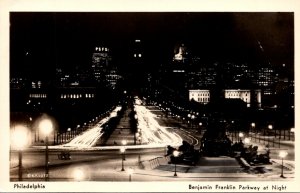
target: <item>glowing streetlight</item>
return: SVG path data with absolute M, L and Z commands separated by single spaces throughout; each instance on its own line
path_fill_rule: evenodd
M 129 168 L 127 171 L 129 175 L 129 182 L 131 182 L 131 175 L 133 174 L 134 170 L 133 168 Z
M 254 132 L 254 136 L 255 135 L 254 137 L 256 143 L 256 135 L 257 133 L 255 127 L 256 125 L 253 121 L 251 124 L 251 129 L 252 131 L 250 132 Z M 255 129 L 255 130 L 254 131 L 254 129 Z
M 245 144 L 249 144 L 251 140 L 250 138 L 245 138 L 244 140 Z
M 122 140 L 121 142 L 123 146 L 127 145 L 127 141 L 126 140 Z M 123 159 L 123 160 L 127 160 L 126 159 L 125 155 L 126 157 L 125 152 L 124 150 Z M 126 148 L 124 147 L 123 147 L 124 149 Z
M 122 145 L 127 145 L 127 141 L 125 140 L 123 140 L 121 141 Z
M 18 173 L 19 181 L 22 181 L 23 172 L 22 167 L 22 152 L 24 148 L 28 145 L 29 140 L 28 133 L 28 129 L 25 127 L 21 125 L 17 126 L 16 125 L 15 129 L 12 134 L 12 143 L 15 149 L 16 148 L 18 151 L 18 161 L 19 159 Z
M 291 128 L 289 131 L 289 140 L 291 140 L 291 133 L 294 133 L 295 132 L 295 128 Z
M 74 170 L 73 174 L 74 178 L 76 181 L 80 181 L 84 180 L 85 176 L 85 174 L 83 170 L 78 168 Z
M 50 133 L 51 133 L 53 129 L 53 125 L 51 121 L 52 120 L 46 119 L 45 119 L 40 122 L 39 127 L 45 135 L 45 146 L 46 144 L 45 153 L 45 180 L 48 181 L 49 177 L 49 164 L 48 147 L 48 137 Z
M 268 129 L 271 130 L 273 130 L 273 125 L 269 124 L 271 125 L 268 125 Z M 273 139 L 273 148 L 274 146 L 274 141 L 275 139 L 274 138 L 276 138 L 276 129 L 275 131 L 275 136 Z M 268 144 L 270 140 L 268 137 Z M 280 147 L 280 141 L 279 143 L 279 149 Z
M 284 158 L 289 154 L 285 151 L 280 151 L 279 154 L 279 156 L 282 160 L 281 174 L 280 177 L 284 178 L 283 171 L 283 162 Z
M 136 134 L 137 139 L 140 135 L 139 133 L 136 133 Z
M 239 132 L 238 135 L 239 138 L 238 139 L 240 142 L 244 136 L 245 135 L 241 132 Z
M 271 130 L 273 129 L 273 126 L 272 125 L 268 125 L 268 129 Z M 275 132 L 275 138 L 276 136 L 276 130 Z
M 179 155 L 179 151 L 175 150 L 174 152 L 173 150 L 174 161 L 175 165 L 175 169 L 174 176 L 177 176 L 176 166 L 177 158 Z
M 295 132 L 295 128 L 291 128 L 292 129 L 290 130 L 293 134 Z
M 125 157 L 124 159 L 125 155 L 124 157 L 125 151 L 125 147 L 121 147 L 120 150 L 120 151 L 122 155 L 122 167 L 121 171 L 125 171 L 124 168 L 124 163 Z
M 240 139 L 241 138 L 245 137 L 244 136 L 244 135 L 241 131 L 239 134 Z

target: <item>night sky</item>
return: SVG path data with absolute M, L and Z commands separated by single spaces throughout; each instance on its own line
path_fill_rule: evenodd
M 91 65 L 93 51 L 95 46 L 107 45 L 112 51 L 113 63 L 124 69 L 137 72 L 151 70 L 155 70 L 161 65 L 171 63 L 174 52 L 174 47 L 180 43 L 184 43 L 193 55 L 198 55 L 202 61 L 217 62 L 242 62 L 255 63 L 257 55 L 263 55 L 275 66 L 286 64 L 288 71 L 293 73 L 294 65 L 294 13 L 196 13 L 170 13 L 166 12 L 158 13 L 119 13 L 115 12 L 99 13 L 59 13 L 45 12 L 41 13 L 33 12 L 11 12 L 10 17 L 10 66 L 11 76 L 30 76 L 48 79 L 54 78 L 55 68 L 61 68 L 67 71 L 77 68 L 84 69 Z M 140 69 L 129 69 L 130 44 L 136 39 L 141 39 L 143 44 L 145 63 Z M 261 44 L 262 50 L 258 44 L 258 40 Z

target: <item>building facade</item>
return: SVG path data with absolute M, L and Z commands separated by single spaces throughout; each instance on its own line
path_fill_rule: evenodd
M 251 105 L 255 105 L 255 106 L 260 108 L 261 106 L 261 90 L 257 89 L 258 90 L 242 89 L 224 89 L 223 91 L 225 100 L 226 99 L 239 99 L 246 103 L 247 105 L 247 107 L 251 107 Z M 189 90 L 189 100 L 192 101 L 192 100 L 199 103 L 204 104 L 204 105 L 209 103 L 211 99 L 211 91 L 209 90 L 203 90 L 199 89 L 197 90 Z

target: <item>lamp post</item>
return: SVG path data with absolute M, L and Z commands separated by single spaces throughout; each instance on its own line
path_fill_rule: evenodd
M 126 171 L 124 169 L 124 165 L 125 155 L 124 157 L 125 151 L 125 147 L 121 147 L 120 150 L 122 157 L 121 161 L 122 159 L 122 167 L 121 171 Z
M 288 153 L 285 151 L 280 151 L 279 154 L 279 156 L 282 160 L 282 164 L 280 165 L 282 165 L 281 169 L 281 173 L 280 177 L 283 178 L 284 178 L 283 171 L 283 161 L 285 157 L 286 157 Z
M 244 135 L 241 131 L 239 134 L 239 142 L 244 136 Z
M 127 145 L 127 141 L 126 140 L 122 140 L 121 144 L 122 142 L 122 145 Z
M 31 137 L 33 133 L 32 128 L 32 124 L 33 118 L 31 117 L 29 117 L 29 125 L 27 125 L 28 129 L 29 127 L 31 131 Z M 31 138 L 31 143 L 33 143 L 33 140 Z M 34 133 L 36 139 L 36 137 L 36 132 Z M 36 140 L 35 138 L 35 141 L 34 142 L 36 142 Z
M 193 128 L 194 123 L 195 115 L 191 115 L 191 128 Z
M 42 131 L 45 135 L 45 147 L 46 145 L 45 150 L 45 180 L 48 181 L 49 179 L 49 163 L 48 146 L 48 137 L 50 133 L 51 133 L 53 129 L 53 125 L 51 121 L 52 120 L 46 119 L 45 119 L 41 121 L 39 125 L 42 130 Z
M 271 130 L 273 130 L 273 126 L 272 125 L 268 125 L 268 129 Z M 275 137 L 273 139 L 273 148 L 274 146 L 274 139 L 276 136 L 276 130 L 275 132 Z M 270 140 L 268 136 L 268 145 Z
M 127 172 L 128 172 L 129 176 L 129 182 L 131 182 L 131 175 L 132 175 L 134 171 L 133 168 L 129 168 Z
M 191 117 L 191 114 L 189 112 L 188 117 L 189 120 Z M 189 121 L 188 122 L 188 126 L 190 127 Z
M 123 146 L 127 145 L 127 141 L 126 140 L 122 140 L 121 142 Z M 125 150 L 124 152 L 123 160 L 126 160 L 125 155 Z M 123 148 L 125 149 L 125 147 Z
M 254 131 L 254 137 L 256 143 L 256 136 L 255 123 L 253 121 L 251 124 L 251 132 L 253 133 Z
M 139 139 L 140 135 L 138 132 L 135 134 L 135 146 L 136 144 L 136 139 Z
M 250 144 L 251 139 L 247 137 L 244 139 L 245 144 L 248 144 L 246 145 Z
M 291 140 L 291 133 L 294 133 L 295 129 L 296 128 L 291 128 L 289 131 L 289 140 Z
M 177 176 L 176 166 L 177 158 L 179 155 L 179 151 L 175 150 L 174 152 L 173 150 L 174 161 L 175 165 L 175 169 L 174 176 Z
M 19 161 L 18 170 L 18 177 L 19 181 L 22 181 L 23 179 L 22 160 L 22 152 L 26 145 L 28 145 L 28 130 L 26 127 L 19 125 L 21 126 L 16 126 L 12 136 L 13 137 L 12 142 L 15 147 L 18 151 L 18 163 Z
M 72 137 L 71 134 L 71 128 L 69 128 L 67 129 L 68 135 L 67 136 L 68 140 Z
M 200 134 L 201 136 L 202 130 L 202 122 L 199 122 L 199 126 Z

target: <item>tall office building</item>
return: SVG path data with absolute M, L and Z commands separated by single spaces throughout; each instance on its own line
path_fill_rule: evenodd
M 94 77 L 97 82 L 102 82 L 104 79 L 105 81 L 105 76 L 107 69 L 110 65 L 112 59 L 110 50 L 108 47 L 98 46 L 97 47 L 96 46 L 92 55 L 92 72 Z

